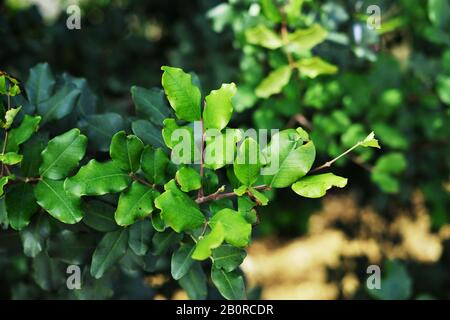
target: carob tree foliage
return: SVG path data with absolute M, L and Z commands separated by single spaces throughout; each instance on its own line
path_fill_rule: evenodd
M 131 93 L 139 118 L 131 118 L 131 126 L 117 114 L 94 114 L 96 100 L 83 80 L 64 75 L 55 80 L 47 64 L 41 64 L 32 69 L 24 88 L 12 77 L 4 73 L 0 77 L 3 110 L 1 119 L 3 147 L 0 157 L 2 194 L 0 216 L 3 233 L 14 239 L 18 234 L 24 254 L 32 259 L 33 277 L 38 289 L 51 291 L 61 297 L 107 297 L 113 295 L 110 280 L 116 269 L 129 274 L 160 272 L 167 270 L 192 299 L 207 299 L 208 277 L 223 297 L 230 299 L 246 298 L 245 282 L 239 267 L 246 255 L 245 249 L 250 242 L 253 225 L 259 220 L 255 207 L 268 205 L 268 200 L 264 193 L 268 189 L 289 187 L 300 196 L 314 198 L 322 197 L 330 187 L 345 187 L 347 179 L 330 173 L 310 174 L 327 167 L 357 147 L 380 147 L 373 133 L 331 161 L 312 169 L 316 154 L 314 143 L 303 128 L 282 130 L 273 135 L 269 143 L 260 147 L 258 140 L 242 130 L 226 128 L 233 112 L 233 99 L 237 89 L 234 83 L 224 84 L 203 98 L 196 77 L 186 73 L 182 69 L 164 66 L 162 80 L 163 90 L 132 87 Z M 80 290 L 67 290 L 70 285 L 65 274 L 74 264 L 81 267 L 84 283 Z M 15 249 L 7 239 L 0 248 L 9 255 Z M 15 288 L 16 297 L 34 292 L 24 292 L 24 284 Z M 6 263 L 27 263 L 19 257 Z M 266 168 L 273 168 L 268 174 L 261 175 Z M 134 134 L 125 133 L 130 126 Z

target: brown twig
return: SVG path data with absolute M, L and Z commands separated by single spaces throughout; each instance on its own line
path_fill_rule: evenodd
M 201 204 L 209 201 L 218 200 L 235 196 L 237 195 L 233 192 L 229 192 L 225 193 L 218 192 L 220 189 L 214 193 L 207 196 L 199 197 L 195 200 L 197 204 Z M 270 190 L 272 186 L 264 185 L 260 185 L 258 186 L 252 187 L 257 190 Z

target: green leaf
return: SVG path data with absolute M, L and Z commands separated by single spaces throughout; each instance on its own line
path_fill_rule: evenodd
M 111 142 L 110 151 L 110 156 L 115 162 L 119 168 L 128 172 L 136 172 L 140 167 L 140 160 L 142 152 L 144 148 L 143 142 L 137 137 L 133 135 L 126 135 L 125 131 L 120 131 L 114 135 Z
M 7 89 L 6 82 L 7 84 L 6 78 L 3 74 L 1 77 L 0 75 L 0 94 L 4 95 L 7 93 Z
M 266 99 L 272 95 L 280 93 L 282 90 L 288 83 L 291 77 L 291 67 L 287 65 L 279 67 L 270 73 L 258 86 L 255 91 L 255 93 L 258 97 Z
M 277 49 L 281 47 L 283 43 L 281 37 L 271 30 L 261 24 L 254 27 L 246 30 L 245 34 L 247 42 L 254 45 L 258 45 L 272 50 Z
M 132 122 L 132 129 L 133 133 L 137 136 L 147 145 L 155 147 L 165 147 L 164 141 L 162 136 L 160 127 L 159 127 L 151 122 L 146 120 L 139 120 Z
M 42 252 L 34 258 L 32 265 L 33 271 L 32 275 L 34 280 L 39 287 L 44 290 L 48 291 L 55 290 L 60 287 L 63 282 L 64 284 L 65 276 L 62 263 L 54 259 L 50 259 L 46 253 Z
M 233 192 L 239 197 L 243 196 L 247 191 L 248 190 L 248 186 L 244 185 L 240 186 L 239 188 L 233 189 Z
M 80 221 L 83 217 L 83 212 L 80 206 L 80 199 L 64 190 L 64 181 L 56 181 L 43 178 L 34 189 L 34 194 L 38 204 L 55 218 L 60 221 L 67 224 L 74 224 Z
M 230 244 L 237 247 L 243 247 L 247 246 L 250 240 L 251 230 L 251 226 L 242 215 L 241 213 L 227 208 L 225 208 L 216 213 L 210 220 L 209 225 L 213 230 L 219 222 L 222 224 L 225 234 L 225 241 Z
M 312 141 L 303 144 L 304 141 L 295 129 L 288 129 L 278 132 L 273 136 L 269 145 L 264 150 L 269 163 L 265 170 L 267 170 L 264 177 L 266 184 L 270 185 L 275 188 L 283 188 L 289 186 L 296 181 L 307 174 L 311 168 L 314 162 L 316 153 L 314 145 Z
M 192 255 L 192 259 L 199 260 L 204 260 L 208 258 L 212 255 L 212 249 L 218 248 L 224 240 L 225 236 L 225 231 L 223 226 L 220 221 L 215 224 L 213 229 L 205 236 L 199 239 L 196 244 L 195 249 Z
M 103 114 L 96 114 L 83 117 L 79 122 L 79 125 L 83 132 L 88 136 L 90 145 L 95 147 L 95 150 L 98 150 L 102 152 L 108 152 L 109 150 L 111 140 L 113 135 L 117 132 L 124 129 L 124 120 L 119 114 L 115 113 L 105 113 Z
M 25 142 L 37 131 L 41 118 L 40 116 L 35 116 L 25 115 L 20 125 L 16 128 L 11 129 L 9 133 L 8 138 L 6 149 L 7 152 L 18 152 L 21 144 Z
M 208 134 L 206 137 L 206 147 L 204 153 L 204 163 L 205 167 L 210 168 L 215 170 L 219 169 L 223 167 L 227 164 L 232 164 L 236 155 L 236 143 L 242 139 L 242 132 L 238 129 L 230 129 L 226 128 L 228 129 L 222 134 L 209 136 Z
M 450 76 L 439 75 L 437 79 L 437 92 L 439 97 L 445 104 L 450 105 Z
M 0 161 L 7 165 L 13 165 L 17 164 L 21 162 L 23 158 L 23 156 L 14 152 L 9 152 L 5 154 L 0 154 Z
M 211 278 L 213 283 L 222 295 L 224 297 L 229 300 L 242 300 L 246 299 L 245 286 L 243 276 L 239 272 L 235 271 L 230 272 L 226 272 L 222 269 L 212 267 Z
M 71 113 L 74 108 L 78 98 L 80 94 L 80 90 L 76 86 L 72 84 L 67 84 L 60 89 L 49 99 L 37 105 L 37 110 L 38 114 L 42 116 L 42 124 L 46 123 L 50 121 L 57 120 L 61 119 Z
M 157 184 L 162 184 L 165 180 L 165 174 L 166 168 L 169 162 L 169 159 L 164 151 L 160 148 L 154 148 L 150 146 L 146 146 L 142 154 L 141 159 L 141 168 L 146 178 L 152 183 Z
M 17 114 L 18 114 L 22 107 L 18 106 L 20 107 L 14 108 L 12 108 L 5 112 L 5 121 L 6 122 L 2 123 L 2 127 L 7 130 L 8 129 L 10 128 Z
M 248 137 L 243 141 L 241 145 L 237 156 L 233 165 L 235 174 L 239 181 L 244 185 L 249 186 L 253 184 L 257 179 L 260 174 L 260 170 L 262 166 L 262 158 L 263 156 L 260 151 L 258 143 L 252 138 Z
M 221 88 L 217 90 L 212 90 L 210 94 L 205 98 L 205 107 L 203 113 L 204 128 L 207 129 L 214 128 L 220 131 L 225 128 L 230 120 L 233 110 L 232 99 L 236 92 L 236 86 L 233 82 L 229 84 L 222 84 Z
M 254 188 L 249 188 L 249 190 L 250 194 L 254 197 L 259 204 L 263 206 L 267 205 L 269 200 L 265 195 Z
M 188 273 L 182 277 L 179 281 L 180 286 L 185 290 L 189 298 L 193 300 L 202 300 L 206 299 L 207 295 L 207 279 L 204 273 L 200 263 L 194 263 L 191 267 Z
M 289 45 L 288 43 L 287 49 L 291 52 L 298 52 L 311 50 L 311 49 L 325 40 L 327 35 L 327 31 L 318 24 L 314 24 L 314 25 L 306 29 L 298 29 L 294 32 L 288 35 Z
M 153 255 L 158 256 L 159 256 L 165 253 L 173 246 L 180 241 L 183 237 L 183 235 L 172 231 L 171 230 L 167 230 L 163 232 L 156 232 L 153 237 L 152 240 L 152 251 Z
M 194 262 L 191 257 L 194 251 L 195 247 L 192 243 L 186 243 L 181 245 L 179 249 L 172 254 L 171 265 L 171 274 L 174 280 L 178 280 L 185 276 L 190 270 Z
M 213 256 L 212 254 L 213 259 L 214 267 L 223 269 L 226 272 L 230 272 L 234 270 L 241 265 L 244 260 L 246 256 L 246 251 L 240 248 L 235 247 L 230 245 L 223 245 L 213 250 Z
M 107 233 L 106 233 L 98 245 L 93 255 L 92 260 L 90 271 L 91 275 L 96 279 L 100 279 L 104 274 L 109 269 L 121 258 L 125 255 L 128 245 L 128 229 L 123 229 Z
M 49 141 L 47 148 L 43 150 L 42 155 L 43 160 L 39 170 L 41 176 L 51 179 L 56 180 L 64 178 L 74 169 L 79 166 L 79 161 L 83 158 L 86 150 L 87 140 L 86 136 L 80 134 L 80 130 L 75 128 L 61 135 L 56 137 Z
M 119 192 L 127 188 L 131 182 L 131 177 L 120 169 L 113 161 L 109 161 L 101 163 L 93 159 L 80 169 L 76 175 L 65 180 L 64 186 L 67 191 L 79 197 L 87 195 L 103 195 L 109 193 Z
M 145 219 L 135 223 L 130 227 L 128 244 L 131 249 L 136 255 L 141 256 L 146 255 L 150 248 L 151 242 L 153 235 L 153 229 L 151 221 L 149 219 Z
M 93 201 L 83 202 L 83 210 L 85 213 L 83 221 L 86 225 L 93 229 L 103 233 L 117 230 L 119 228 L 115 221 L 114 217 L 115 207 L 106 203 L 102 201 L 96 200 L 91 200 Z
M 428 16 L 431 21 L 433 25 L 439 28 L 444 29 L 449 26 L 450 20 L 450 6 L 447 0 L 428 0 Z
M 33 187 L 29 184 L 21 183 L 12 186 L 7 193 L 5 197 L 5 201 L 8 218 L 10 226 L 15 230 L 21 230 L 27 226 L 30 222 L 31 218 L 37 211 L 39 207 L 36 203 L 36 200 L 33 194 Z
M 156 191 L 144 185 L 139 182 L 135 181 L 128 190 L 121 193 L 115 214 L 115 219 L 118 225 L 125 226 L 131 225 L 138 220 L 142 219 L 150 215 L 154 208 L 153 203 L 155 197 L 160 194 Z
M 182 191 L 184 192 L 188 192 L 193 190 L 197 190 L 201 188 L 201 177 L 199 173 L 195 170 L 192 168 L 186 167 L 182 167 L 181 169 L 176 172 L 176 180 L 177 182 L 180 186 Z
M 376 162 L 371 174 L 371 178 L 374 182 L 378 184 L 383 191 L 389 193 L 396 193 L 400 190 L 400 186 L 396 176 L 403 172 L 406 168 L 407 164 L 406 160 L 403 154 L 394 152 L 381 156 Z
M 46 245 L 47 239 L 50 234 L 51 229 L 49 220 L 47 215 L 40 214 L 35 216 L 27 227 L 20 231 L 20 235 L 24 252 L 27 257 L 35 258 L 39 253 L 43 251 Z
M 161 217 L 160 213 L 154 213 L 151 217 L 152 224 L 154 229 L 159 232 L 164 232 L 166 228 L 166 225 L 164 221 Z
M 162 78 L 162 84 L 170 104 L 175 111 L 177 118 L 181 120 L 192 121 L 200 120 L 201 116 L 201 111 L 200 107 L 201 99 L 201 94 L 199 89 L 192 82 L 192 75 L 185 73 L 182 69 L 166 66 L 161 68 L 164 72 Z
M 297 67 L 301 75 L 304 75 L 308 77 L 313 79 L 320 75 L 325 74 L 334 74 L 339 70 L 336 66 L 329 63 L 325 61 L 319 57 L 312 57 L 310 58 L 306 58 L 302 59 L 297 63 Z
M 26 90 L 29 100 L 32 104 L 37 105 L 42 102 L 50 98 L 55 82 L 54 78 L 49 67 L 48 63 L 42 63 L 37 65 L 30 69 L 29 77 L 25 85 Z
M 165 185 L 165 192 L 155 199 L 155 206 L 161 210 L 161 216 L 165 223 L 177 232 L 196 229 L 202 225 L 205 221 L 205 219 L 196 202 L 191 199 L 176 187 L 174 180 L 172 180 Z
M 91 254 L 95 247 L 92 235 L 87 235 L 79 236 L 81 235 L 68 230 L 62 230 L 61 232 L 49 238 L 47 250 L 48 254 L 51 258 L 57 259 L 65 263 L 80 265 L 86 262 L 86 261 Z
M 8 183 L 9 179 L 9 177 L 5 176 L 0 178 L 0 197 L 2 197 L 4 193 L 4 188 L 7 183 Z
M 273 0 L 260 0 L 263 13 L 268 19 L 275 23 L 281 22 L 282 18 L 280 12 Z
M 330 173 L 324 173 L 326 174 L 314 175 L 305 177 L 301 179 L 297 182 L 292 185 L 293 191 L 300 195 L 304 197 L 311 198 L 317 198 L 321 197 L 325 195 L 327 190 L 334 186 L 341 188 L 345 187 L 347 183 L 347 179 Z
M 372 147 L 381 149 L 380 148 L 377 138 L 376 140 L 374 132 L 372 132 L 362 141 L 361 146 L 366 147 Z
M 131 93 L 132 99 L 136 107 L 137 113 L 145 116 L 154 123 L 158 124 L 162 123 L 164 119 L 170 116 L 170 111 L 166 103 L 163 90 L 157 88 L 147 89 L 141 87 L 135 86 L 131 86 Z

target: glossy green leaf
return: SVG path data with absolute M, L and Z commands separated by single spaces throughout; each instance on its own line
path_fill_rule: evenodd
M 288 129 L 278 132 L 273 136 L 269 145 L 264 151 L 266 153 L 269 164 L 266 168 L 267 171 L 264 177 L 266 184 L 270 185 L 275 188 L 283 188 L 289 186 L 308 173 L 314 162 L 316 153 L 314 145 L 312 141 L 303 144 L 303 140 L 296 130 L 292 129 Z
M 226 127 L 231 117 L 233 110 L 232 99 L 236 92 L 236 86 L 233 82 L 229 84 L 222 84 L 221 88 L 217 90 L 212 90 L 210 94 L 205 98 L 205 107 L 203 113 L 204 128 L 207 129 L 213 128 L 219 130 L 219 131 Z
M 30 69 L 29 77 L 25 85 L 27 95 L 29 99 L 32 104 L 37 105 L 42 102 L 50 98 L 55 82 L 54 78 L 51 72 L 49 65 L 46 63 L 42 63 L 37 65 Z
M 10 188 L 5 197 L 5 201 L 8 218 L 10 226 L 15 230 L 21 230 L 29 224 L 32 216 L 36 213 L 39 207 L 36 203 L 36 200 L 33 193 L 33 189 L 31 185 L 23 183 L 18 184 L 14 185 Z
M 325 74 L 334 74 L 339 70 L 336 66 L 329 63 L 325 61 L 319 57 L 312 57 L 310 58 L 306 58 L 302 59 L 297 63 L 297 67 L 301 75 L 304 75 L 308 77 L 313 79 L 320 75 Z
M 165 223 L 177 232 L 180 232 L 188 230 L 192 230 L 199 227 L 204 223 L 205 219 L 196 202 L 191 199 L 176 187 L 174 180 L 172 180 L 165 185 L 165 192 L 163 193 L 155 199 L 155 206 L 161 210 L 161 216 Z
M 234 173 L 241 183 L 247 186 L 252 185 L 257 179 L 260 174 L 260 170 L 262 166 L 263 160 L 263 156 L 260 151 L 258 143 L 252 138 L 248 137 L 242 143 L 239 149 L 237 156 L 233 165 L 234 169 Z
M 182 69 L 166 66 L 161 68 L 164 72 L 162 78 L 162 85 L 170 104 L 175 111 L 177 118 L 181 120 L 191 121 L 200 120 L 201 116 L 200 104 L 201 96 L 200 90 L 192 82 L 192 75 L 185 73 Z
M 154 208 L 153 203 L 155 197 L 160 194 L 153 189 L 140 183 L 140 182 L 135 181 L 128 190 L 121 193 L 115 214 L 115 219 L 118 225 L 125 226 L 131 225 L 138 220 L 142 219 L 150 215 Z
M 80 221 L 84 215 L 81 206 L 80 199 L 64 190 L 64 181 L 56 181 L 44 178 L 34 187 L 34 193 L 37 203 L 51 215 L 58 220 L 64 223 L 70 224 L 74 224 Z
M 212 254 L 212 249 L 218 248 L 221 245 L 225 238 L 225 231 L 223 227 L 220 221 L 215 224 L 211 231 L 206 235 L 198 240 L 196 244 L 195 249 L 192 255 L 192 259 L 199 260 L 204 260 L 209 258 Z
M 146 146 L 142 154 L 141 159 L 141 168 L 146 178 L 152 183 L 156 184 L 160 184 L 164 182 L 166 176 L 165 174 L 166 168 L 169 162 L 169 159 L 164 151 L 160 148 L 156 149 L 150 146 Z
M 206 136 L 206 147 L 204 151 L 204 161 L 205 167 L 210 168 L 215 170 L 219 169 L 223 167 L 227 164 L 231 164 L 234 160 L 236 155 L 236 143 L 242 139 L 242 132 L 237 129 L 229 129 L 227 128 L 225 132 L 218 135 Z
M 183 192 L 188 192 L 193 190 L 197 190 L 201 188 L 201 178 L 199 172 L 198 173 L 195 169 L 188 167 L 182 167 L 181 169 L 176 172 L 176 180 L 180 187 Z
M 79 162 L 84 156 L 86 150 L 87 140 L 86 136 L 82 135 L 79 130 L 75 128 L 61 135 L 56 137 L 49 141 L 47 148 L 43 150 L 42 155 L 43 160 L 39 170 L 41 176 L 51 179 L 58 180 L 64 178 L 73 170 L 78 166 Z
M 249 188 L 249 191 L 251 195 L 255 198 L 259 205 L 260 205 L 264 206 L 268 204 L 269 200 L 263 193 L 258 191 L 257 189 L 253 188 Z
M 314 25 L 306 29 L 297 29 L 292 33 L 288 35 L 289 45 L 288 43 L 287 49 L 292 52 L 306 51 L 311 49 L 317 45 L 324 41 L 327 35 L 327 31 L 322 27 L 318 24 L 314 24 Z
M 323 174 L 315 175 L 305 177 L 301 179 L 297 182 L 292 185 L 293 191 L 300 195 L 304 197 L 311 198 L 317 198 L 321 197 L 325 195 L 327 190 L 334 186 L 341 188 L 345 187 L 347 183 L 347 179 L 330 173 Z
M 146 255 L 150 248 L 151 243 L 154 231 L 153 230 L 152 224 L 149 219 L 145 219 L 137 222 L 132 225 L 129 230 L 129 238 L 128 242 L 129 246 L 134 253 L 139 256 L 143 256 Z
M 129 238 L 128 229 L 123 229 L 111 232 L 105 234 L 95 250 L 92 259 L 90 270 L 91 275 L 96 279 L 100 278 L 121 258 L 125 255 L 128 245 L 128 236 Z
M 178 280 L 185 276 L 188 273 L 194 262 L 194 261 L 191 257 L 194 251 L 195 247 L 192 243 L 185 243 L 180 246 L 179 249 L 172 254 L 171 263 L 171 274 L 174 280 Z
M 21 144 L 25 142 L 37 131 L 41 118 L 40 116 L 35 116 L 25 115 L 20 125 L 16 128 L 11 129 L 9 133 L 8 138 L 6 149 L 7 152 L 18 152 Z
M 82 167 L 80 169 L 76 175 L 65 180 L 64 186 L 67 191 L 79 197 L 87 195 L 103 195 L 109 193 L 119 192 L 127 188 L 131 182 L 131 177 L 117 166 L 113 161 L 109 161 L 101 163 L 93 159 L 89 163 Z
M 5 154 L 0 154 L 0 162 L 2 162 L 6 165 L 13 165 L 17 164 L 21 162 L 23 158 L 23 156 L 14 152 L 9 152 Z
M 126 135 L 125 131 L 120 131 L 114 135 L 111 142 L 110 151 L 110 155 L 113 160 L 119 168 L 128 172 L 136 172 L 140 167 L 140 160 L 142 152 L 144 148 L 143 142 L 137 137 L 133 135 Z
M 247 40 L 250 44 L 257 45 L 270 49 L 277 49 L 281 47 L 283 43 L 281 37 L 277 34 L 265 26 L 261 24 L 254 27 L 246 30 L 245 35 Z
M 245 286 L 244 279 L 242 275 L 238 271 L 226 272 L 222 269 L 217 268 L 213 266 L 211 273 L 211 278 L 213 283 L 222 295 L 224 297 L 229 300 L 242 300 L 246 299 Z
M 0 178 L 0 197 L 2 197 L 4 193 L 4 188 L 7 183 L 8 183 L 9 179 L 9 177 L 5 176 Z
M 215 267 L 223 269 L 226 272 L 230 272 L 234 270 L 241 265 L 244 260 L 246 256 L 246 251 L 240 248 L 235 247 L 230 245 L 223 245 L 213 250 L 213 262 Z
M 272 95 L 280 93 L 284 87 L 288 84 L 292 74 L 291 67 L 287 65 L 279 67 L 270 73 L 258 86 L 255 91 L 256 95 L 261 98 L 267 98 Z
M 251 226 L 242 215 L 240 212 L 235 211 L 227 208 L 220 211 L 213 215 L 209 222 L 210 227 L 214 229 L 216 225 L 220 222 L 222 224 L 225 234 L 225 241 L 228 243 L 237 247 L 244 247 L 248 245 L 250 241 L 251 230 Z

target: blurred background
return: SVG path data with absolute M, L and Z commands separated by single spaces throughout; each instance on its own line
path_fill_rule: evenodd
M 262 100 L 254 94 L 255 88 L 272 69 L 286 61 L 282 54 L 246 43 L 245 30 L 268 20 L 264 0 L 170 0 L 102 0 L 94 1 L 34 0 L 7 0 L 0 4 L 0 68 L 20 79 L 26 79 L 30 68 L 41 62 L 48 62 L 54 74 L 66 72 L 73 76 L 85 78 L 97 99 L 97 109 L 103 112 L 115 112 L 126 118 L 133 109 L 130 86 L 160 87 L 161 65 L 170 65 L 194 72 L 199 76 L 204 94 L 226 82 L 235 82 L 239 88 L 232 127 L 279 128 L 301 126 L 310 131 L 317 148 L 319 163 L 335 157 L 374 129 L 382 147 L 381 151 L 361 150 L 337 162 L 334 172 L 350 179 L 347 189 L 332 191 L 322 200 L 300 198 L 288 189 L 272 191 L 270 205 L 260 210 L 261 223 L 254 229 L 255 237 L 242 268 L 253 297 L 267 299 L 450 299 L 450 176 L 450 4 L 448 0 L 345 1 L 301 0 L 298 15 L 289 27 L 307 26 L 317 22 L 328 31 L 327 41 L 314 48 L 314 53 L 339 67 L 337 74 L 312 78 L 293 78 L 280 94 Z M 0 256 L 0 298 L 65 298 L 56 291 L 47 291 L 28 279 L 26 258 Z M 115 294 L 99 289 L 99 297 L 176 299 L 187 296 L 162 273 L 145 276 L 145 283 L 122 285 L 117 281 Z M 382 272 L 382 290 L 367 290 L 368 265 L 379 265 Z M 81 30 L 67 30 L 67 7 L 76 3 L 81 9 Z M 369 5 L 377 5 L 381 11 L 381 29 L 369 28 L 367 22 Z

